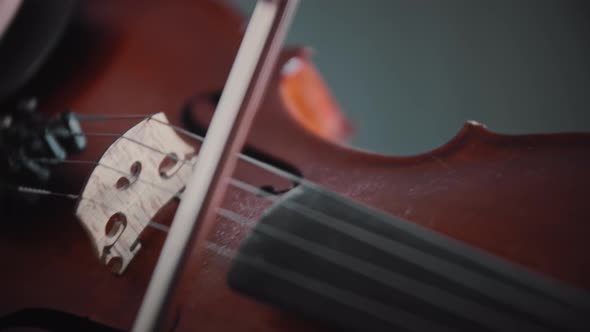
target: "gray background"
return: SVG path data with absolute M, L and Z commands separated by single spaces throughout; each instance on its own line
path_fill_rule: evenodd
M 446 142 L 456 134 L 466 120 L 476 120 L 485 124 L 493 131 L 508 133 L 590 131 L 590 29 L 590 1 L 544 0 L 495 0 L 491 1 L 451 0 L 302 0 L 288 38 L 288 44 L 309 45 L 316 50 L 314 60 L 343 110 L 355 124 L 356 132 L 350 141 L 353 146 L 388 154 L 405 155 L 426 152 Z M 247 13 L 253 8 L 254 0 L 235 0 Z

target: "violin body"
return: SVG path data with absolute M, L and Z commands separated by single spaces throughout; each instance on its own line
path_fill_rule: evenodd
M 389 157 L 359 151 L 320 136 L 297 120 L 289 110 L 280 86 L 284 77 L 280 69 L 294 56 L 308 61 L 304 51 L 290 51 L 283 54 L 247 141 L 248 146 L 294 169 L 306 179 L 351 199 L 433 230 L 526 268 L 582 289 L 590 289 L 590 260 L 585 254 L 590 233 L 590 175 L 590 135 L 583 133 L 511 136 L 492 133 L 480 124 L 467 123 L 450 142 L 429 153 L 408 157 Z M 242 37 L 242 17 L 216 1 L 90 1 L 82 3 L 81 18 L 85 27 L 85 46 L 72 53 L 77 57 L 62 59 L 70 67 L 46 93 L 43 106 L 48 113 L 57 112 L 68 106 L 83 114 L 150 114 L 163 111 L 174 124 L 180 125 L 183 107 L 194 97 L 221 90 Z M 37 208 L 1 218 L 11 218 L 0 234 L 0 251 L 3 264 L 0 307 L 0 317 L 25 309 L 42 308 L 75 315 L 118 329 L 127 330 L 131 328 L 166 235 L 149 227 L 142 235 L 142 249 L 121 277 L 114 274 L 98 260 L 89 240 L 73 212 L 75 206 L 71 201 L 48 198 L 42 200 Z M 169 316 L 170 329 L 181 331 L 322 331 L 326 327 L 237 293 L 228 287 L 227 278 L 231 260 L 207 249 L 206 243 L 197 243 L 191 253 Z M 237 250 L 249 233 L 249 229 L 219 216 L 206 221 L 213 231 L 207 236 L 209 242 Z M 230 187 L 221 206 L 256 221 L 270 205 L 265 199 Z M 271 186 L 280 191 L 288 191 L 293 184 L 244 162 L 239 163 L 234 177 L 257 187 Z M 65 192 L 74 192 L 83 186 L 90 169 L 64 164 L 53 184 Z M 206 125 L 216 104 L 206 101 L 192 104 L 191 113 L 197 121 Z M 92 140 L 80 159 L 97 160 L 113 140 Z M 169 223 L 176 204 L 165 206 L 157 218 L 163 223 Z M 108 124 L 108 132 L 124 132 L 130 123 L 113 121 Z M 89 123 L 86 131 L 104 131 L 105 123 Z M 30 318 L 23 326 L 36 326 L 35 317 Z

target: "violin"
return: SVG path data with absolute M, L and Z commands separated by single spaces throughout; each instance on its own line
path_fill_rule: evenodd
M 480 123 L 468 122 L 450 142 L 429 153 L 407 157 L 384 156 L 351 149 L 341 143 L 351 128 L 330 96 L 305 49 L 279 50 L 280 43 L 296 4 L 292 1 L 260 1 L 245 31 L 241 14 L 219 1 L 102 1 L 81 2 L 76 10 L 73 33 L 26 90 L 38 93 L 41 116 L 30 110 L 3 123 L 40 123 L 32 133 L 13 125 L 1 133 L 9 137 L 25 137 L 22 149 L 9 149 L 8 159 L 43 188 L 10 180 L 10 196 L 39 197 L 35 202 L 3 208 L 0 248 L 3 264 L 0 307 L 0 330 L 31 328 L 59 331 L 169 331 L 329 331 L 586 331 L 590 325 L 589 262 L 586 253 L 590 211 L 585 201 L 590 187 L 590 134 L 584 133 L 505 135 L 490 132 Z

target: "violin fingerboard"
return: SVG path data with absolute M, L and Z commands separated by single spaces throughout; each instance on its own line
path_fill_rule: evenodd
M 228 277 L 229 285 L 237 291 L 280 308 L 292 311 L 345 330 L 364 331 L 576 331 L 589 329 L 590 305 L 588 294 L 537 274 L 412 223 L 389 216 L 318 188 L 300 186 L 287 194 L 264 215 L 234 257 Z

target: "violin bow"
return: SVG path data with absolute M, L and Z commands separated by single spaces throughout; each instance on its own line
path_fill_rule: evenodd
M 252 121 L 268 83 L 293 15 L 297 8 L 298 0 L 258 0 L 235 59 L 207 134 L 202 146 L 191 177 L 188 182 L 168 235 L 161 252 L 134 324 L 132 331 L 139 332 L 160 330 L 165 316 L 165 309 L 171 298 L 177 281 L 182 272 L 188 252 L 194 243 L 199 243 L 208 233 L 207 224 L 203 221 L 212 216 L 215 208 L 223 196 L 227 185 L 225 181 L 235 168 L 237 154 L 244 143 Z

